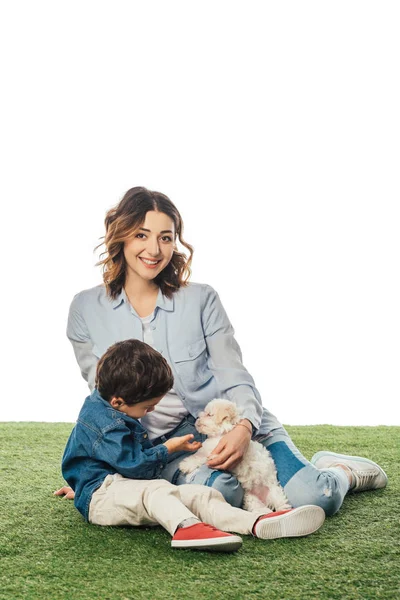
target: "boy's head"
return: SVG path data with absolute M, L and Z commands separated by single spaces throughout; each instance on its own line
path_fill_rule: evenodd
M 173 387 L 173 377 L 172 372 L 166 360 L 159 353 L 146 343 L 134 339 L 130 339 L 112 344 L 98 361 L 96 372 L 95 385 L 100 395 L 116 409 L 134 418 L 139 418 L 152 411 L 161 398 Z

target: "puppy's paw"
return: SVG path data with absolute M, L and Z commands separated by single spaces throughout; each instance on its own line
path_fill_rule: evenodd
M 289 510 L 293 508 L 291 504 L 287 502 L 287 503 L 281 505 L 275 508 L 276 512 L 280 511 Z
M 180 462 L 179 466 L 179 470 L 184 474 L 188 474 L 195 470 L 198 466 L 195 461 L 192 460 L 192 457 L 188 457 L 186 458 Z

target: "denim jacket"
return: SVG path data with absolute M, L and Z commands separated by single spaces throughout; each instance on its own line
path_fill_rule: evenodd
M 167 463 L 168 453 L 166 446 L 162 444 L 155 446 L 149 441 L 147 432 L 138 421 L 112 408 L 108 402 L 104 400 L 96 389 L 87 397 L 79 414 L 77 422 L 68 440 L 62 459 L 62 472 L 65 479 L 75 492 L 75 506 L 88 521 L 89 506 L 93 492 L 101 485 L 108 474 L 120 473 L 123 477 L 135 479 L 154 479 L 159 478 L 162 470 Z
M 174 376 L 174 389 L 190 413 L 196 417 L 209 401 L 218 397 L 228 399 L 236 403 L 241 411 L 243 418 L 247 418 L 258 433 L 265 434 L 281 425 L 274 415 L 263 408 L 260 395 L 250 374 L 243 365 L 240 347 L 234 337 L 234 331 L 217 293 L 210 285 L 191 283 L 180 289 L 169 299 L 159 291 L 151 325 L 155 349 L 161 353 L 170 365 Z M 68 318 L 67 335 L 71 342 L 83 377 L 93 390 L 97 361 L 112 343 L 132 338 L 143 340 L 143 329 L 141 319 L 129 302 L 123 289 L 116 299 L 112 300 L 106 294 L 105 286 L 101 284 L 76 294 L 71 304 Z

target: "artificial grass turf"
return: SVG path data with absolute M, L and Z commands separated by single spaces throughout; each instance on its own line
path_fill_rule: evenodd
M 116 528 L 91 526 L 84 521 L 71 502 L 52 495 L 52 491 L 61 486 L 60 458 L 72 425 L 61 423 L 0 423 L 0 459 L 1 481 L 0 504 L 0 549 L 1 553 L 0 598 L 10 600 L 49 599 L 160 600 L 193 598 L 241 600 L 245 598 L 292 599 L 400 599 L 399 487 L 400 427 L 347 427 L 317 426 L 287 427 L 295 443 L 309 459 L 315 451 L 322 449 L 367 456 L 378 462 L 388 474 L 390 484 L 385 490 L 348 495 L 339 513 L 327 519 L 321 530 L 309 537 L 264 541 L 244 536 L 243 548 L 235 554 L 218 554 L 170 549 L 170 535 L 161 528 Z

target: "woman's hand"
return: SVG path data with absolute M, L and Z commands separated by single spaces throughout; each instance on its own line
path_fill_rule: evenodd
M 53 494 L 59 496 L 64 496 L 64 499 L 74 499 L 75 495 L 75 493 L 72 488 L 67 486 L 64 486 L 58 490 L 54 491 Z
M 188 435 L 171 438 L 163 443 L 167 448 L 169 453 L 180 451 L 196 451 L 202 446 L 201 442 L 189 442 L 195 436 L 192 434 L 188 434 Z
M 250 443 L 252 435 L 248 427 L 238 426 L 223 436 L 218 444 L 209 456 L 207 464 L 210 468 L 220 470 L 229 470 L 240 462 Z M 247 423 L 251 426 L 250 422 L 246 420 Z

